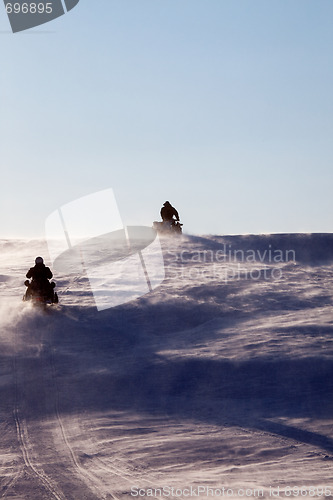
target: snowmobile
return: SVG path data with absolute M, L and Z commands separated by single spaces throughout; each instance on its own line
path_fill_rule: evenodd
M 54 289 L 56 285 L 54 282 L 48 283 L 48 286 L 41 286 L 35 283 L 35 281 L 26 280 L 24 283 L 27 289 L 23 297 L 23 301 L 32 301 L 33 305 L 46 307 L 49 304 L 53 305 L 58 303 L 58 296 Z
M 153 227 L 158 233 L 166 235 L 181 234 L 182 234 L 182 228 L 183 224 L 178 221 L 174 219 L 170 221 L 164 221 L 160 222 L 156 221 L 153 222 Z

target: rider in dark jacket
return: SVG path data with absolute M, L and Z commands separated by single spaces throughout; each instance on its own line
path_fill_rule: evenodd
M 170 222 L 174 220 L 174 216 L 176 220 L 179 221 L 179 215 L 176 209 L 171 205 L 169 201 L 166 201 L 161 209 L 160 214 L 162 218 L 162 219 L 165 223 L 165 221 Z
M 35 260 L 35 267 L 30 268 L 26 275 L 27 278 L 32 280 L 29 286 L 30 293 L 36 290 L 40 290 L 49 295 L 53 295 L 53 288 L 49 281 L 53 276 L 53 275 L 49 267 L 46 267 L 42 258 L 43 257 L 37 257 Z

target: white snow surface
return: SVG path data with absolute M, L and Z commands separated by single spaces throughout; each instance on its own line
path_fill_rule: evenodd
M 100 312 L 96 309 L 87 277 L 73 274 L 55 276 L 60 304 L 43 311 L 22 302 L 25 275 L 37 255 L 42 255 L 49 266 L 46 241 L 0 240 L 0 498 L 20 500 L 74 500 L 148 498 L 333 498 L 333 382 L 332 313 L 333 291 L 333 234 L 283 235 L 182 237 L 162 240 L 166 277 L 161 286 L 134 301 Z

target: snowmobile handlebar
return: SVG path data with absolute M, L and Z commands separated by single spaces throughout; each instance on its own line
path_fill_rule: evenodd
M 26 281 L 25 279 L 24 285 L 28 287 L 32 282 L 31 281 L 27 279 Z M 56 283 L 53 281 L 51 282 L 50 283 L 51 287 L 54 288 L 56 287 Z

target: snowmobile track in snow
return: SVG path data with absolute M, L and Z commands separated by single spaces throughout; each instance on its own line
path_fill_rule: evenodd
M 13 360 L 14 388 L 14 405 L 13 414 L 18 442 L 22 455 L 25 468 L 33 474 L 46 492 L 49 499 L 53 498 L 57 500 L 69 500 L 65 494 L 46 473 L 38 463 L 38 448 L 36 457 L 34 459 L 32 454 L 33 444 L 29 435 L 28 425 L 22 409 L 23 405 L 20 401 L 20 387 L 23 382 L 23 375 L 19 376 L 19 367 L 18 362 L 17 348 Z M 104 493 L 100 486 L 100 480 L 81 466 L 69 442 L 59 410 L 59 391 L 56 380 L 55 374 L 56 374 L 54 361 L 50 345 L 47 350 L 43 350 L 40 354 L 37 369 L 41 371 L 40 376 L 44 385 L 51 381 L 54 389 L 51 394 L 51 401 L 54 400 L 53 406 L 55 416 L 54 420 L 59 428 L 62 439 L 69 453 L 70 460 L 82 483 L 91 490 L 95 498 L 103 500 L 119 500 L 118 497 L 111 493 Z M 5 495 L 13 487 L 15 483 L 22 475 L 23 468 L 5 487 Z M 55 458 L 55 463 L 59 463 L 61 455 L 60 452 Z M 47 361 L 45 352 L 49 353 Z M 18 344 L 15 333 L 15 343 Z M 56 448 L 54 454 L 57 454 Z
M 3 499 L 7 498 L 8 493 L 15 485 L 22 475 L 22 470 L 16 473 L 16 474 L 13 478 L 9 479 L 7 483 L 2 486 L 2 490 L 0 492 L 0 498 Z
M 108 500 L 108 499 L 119 500 L 119 498 L 114 493 L 110 493 L 106 494 L 101 491 L 100 484 L 100 480 L 92 473 L 86 470 L 80 463 L 77 458 L 73 449 L 70 444 L 60 413 L 59 406 L 59 390 L 56 378 L 56 369 L 53 355 L 51 350 L 50 357 L 50 363 L 52 371 L 52 377 L 54 385 L 55 401 L 55 412 L 57 420 L 60 430 L 63 441 L 69 453 L 72 462 L 79 475 L 85 483 L 90 483 L 90 488 L 98 494 L 98 498 Z
M 66 500 L 62 493 L 54 486 L 48 476 L 34 464 L 29 452 L 29 439 L 27 426 L 24 417 L 20 416 L 18 392 L 18 379 L 17 360 L 15 355 L 13 359 L 14 365 L 15 389 L 15 398 L 14 417 L 18 441 L 21 449 L 24 462 L 26 467 L 33 472 L 33 473 L 52 496 L 57 500 Z

